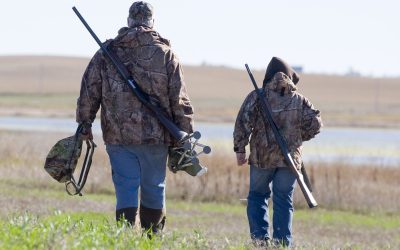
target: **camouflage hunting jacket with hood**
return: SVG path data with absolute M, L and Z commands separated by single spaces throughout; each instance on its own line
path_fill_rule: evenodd
M 131 90 L 112 64 L 105 56 L 100 49 L 94 56 L 87 67 L 82 80 L 80 94 L 77 102 L 76 119 L 78 123 L 90 124 L 94 121 L 97 111 L 101 106 L 101 125 L 103 133 L 103 138 L 106 144 L 121 144 L 125 145 L 138 144 L 165 144 L 169 145 L 174 142 L 168 132 L 149 109 L 144 106 Z M 131 28 L 122 28 L 116 38 L 106 42 L 109 48 L 120 58 L 142 90 L 153 99 L 158 100 L 159 106 L 172 121 L 180 128 L 190 134 L 193 130 L 193 109 L 187 93 L 181 66 L 176 56 L 171 50 L 169 41 L 163 38 L 155 30 L 142 26 Z
M 285 139 L 297 168 L 301 168 L 302 159 L 301 146 L 303 141 L 309 140 L 319 133 L 322 123 L 319 111 L 315 109 L 309 100 L 297 92 L 295 85 L 288 76 L 281 72 L 277 72 L 269 82 L 264 87 L 264 93 L 267 100 L 271 107 L 272 112 L 272 116 L 281 133 Z M 272 130 L 269 126 L 265 129 L 265 123 L 261 112 L 256 91 L 252 91 L 246 98 L 238 114 L 235 125 L 234 134 L 234 150 L 237 152 L 245 152 L 245 148 L 250 138 L 250 153 L 248 163 L 261 168 L 275 168 L 288 166 L 284 163 L 284 158 L 276 141 Z

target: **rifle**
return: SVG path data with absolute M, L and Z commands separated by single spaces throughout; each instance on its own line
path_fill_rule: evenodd
M 121 61 L 117 55 L 107 48 L 108 46 L 101 42 L 97 36 L 76 8 L 75 6 L 72 9 L 100 47 L 106 57 L 110 60 L 117 70 L 117 71 L 129 86 L 132 91 L 143 104 L 154 113 L 160 122 L 167 130 L 171 135 L 182 147 L 177 147 L 171 150 L 174 150 L 173 155 L 181 156 L 171 169 L 175 172 L 178 170 L 184 170 L 193 176 L 192 171 L 186 171 L 187 166 L 193 167 L 198 170 L 197 175 L 205 173 L 207 168 L 200 166 L 197 156 L 203 153 L 207 154 L 211 152 L 211 148 L 198 142 L 201 136 L 201 134 L 197 131 L 191 134 L 186 133 L 170 120 L 160 108 L 155 103 L 157 101 L 144 92 L 133 78 L 125 66 Z M 202 147 L 202 151 L 198 153 L 194 150 L 196 146 Z M 193 143 L 192 139 L 196 140 Z
M 299 186 L 310 208 L 314 208 L 318 205 L 311 192 L 310 189 L 306 183 L 305 178 L 308 183 L 308 177 L 304 176 L 296 167 L 287 145 L 286 141 L 280 132 L 279 129 L 273 119 L 272 114 L 271 108 L 268 103 L 265 99 L 262 90 L 258 88 L 257 84 L 250 70 L 249 66 L 246 63 L 245 66 L 246 68 L 251 80 L 257 94 L 261 105 L 262 115 L 263 113 L 264 119 L 265 127 L 271 127 L 277 142 L 286 162 L 295 175 Z M 304 166 L 301 167 L 304 168 Z

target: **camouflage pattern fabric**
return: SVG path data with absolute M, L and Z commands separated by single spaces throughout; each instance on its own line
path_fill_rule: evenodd
M 265 96 L 271 107 L 273 119 L 279 128 L 287 143 L 297 168 L 301 169 L 302 158 L 301 148 L 302 142 L 312 139 L 315 135 L 319 133 L 322 123 L 319 110 L 316 110 L 308 99 L 297 92 L 295 84 L 291 81 L 289 77 L 282 72 L 278 72 L 264 88 Z M 253 90 L 246 98 L 238 114 L 235 125 L 234 134 L 234 146 L 236 152 L 245 152 L 245 146 L 250 143 L 250 147 L 249 164 L 262 168 L 274 168 L 286 166 L 283 156 L 276 141 L 272 130 L 269 126 L 266 128 L 258 101 L 257 93 Z
M 140 102 L 113 66 L 99 50 L 92 59 L 87 68 L 82 79 L 80 95 L 77 104 L 76 117 L 78 123 L 92 123 L 101 105 L 101 123 L 103 134 L 103 138 L 106 144 L 121 144 L 125 145 L 140 144 L 174 144 L 168 132 L 157 119 L 155 115 Z M 188 96 L 183 76 L 182 68 L 176 56 L 171 50 L 169 41 L 163 38 L 151 28 L 141 26 L 133 28 L 122 28 L 116 38 L 105 43 L 121 60 L 143 91 L 156 100 L 157 104 L 176 125 L 187 133 L 193 133 L 193 109 Z
M 55 179 L 59 182 L 63 183 L 69 181 L 71 176 L 74 172 L 75 169 L 82 150 L 82 140 L 78 138 L 75 135 L 70 137 L 63 139 L 59 141 L 55 144 L 47 155 L 44 167 L 47 172 Z

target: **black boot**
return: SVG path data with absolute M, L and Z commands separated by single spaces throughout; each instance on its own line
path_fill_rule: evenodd
M 140 207 L 140 217 L 141 227 L 149 233 L 148 235 L 150 238 L 151 234 L 156 234 L 161 233 L 164 227 L 166 219 L 163 209 L 156 209 L 148 208 L 142 205 Z
M 132 226 L 136 225 L 135 224 L 135 220 L 137 213 L 138 208 L 136 207 L 127 207 L 129 208 L 124 208 L 116 210 L 116 221 L 123 221 L 124 219 Z

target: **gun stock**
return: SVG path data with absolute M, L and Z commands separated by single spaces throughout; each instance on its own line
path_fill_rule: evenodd
M 287 164 L 292 171 L 295 175 L 299 186 L 310 208 L 314 208 L 318 205 L 310 190 L 306 184 L 303 174 L 297 169 L 290 153 L 288 147 L 284 138 L 279 131 L 279 129 L 273 119 L 271 109 L 268 102 L 266 101 L 262 90 L 258 88 L 257 84 L 250 69 L 246 63 L 245 66 L 260 101 L 262 113 L 264 117 L 265 127 L 271 127 L 273 131 L 276 140 L 282 153 Z

